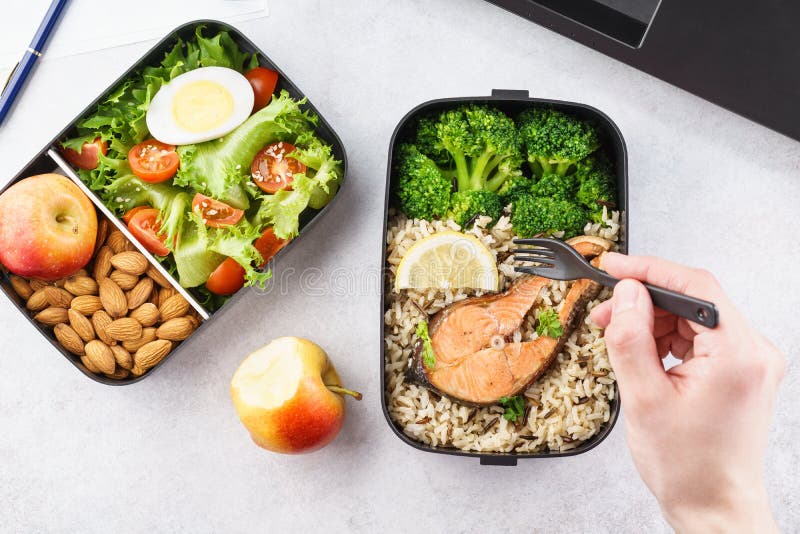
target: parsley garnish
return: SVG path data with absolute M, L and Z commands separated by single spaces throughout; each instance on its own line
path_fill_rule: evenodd
M 556 339 L 563 335 L 563 327 L 560 322 L 558 315 L 552 308 L 548 308 L 540 313 L 538 319 L 538 324 L 536 328 L 536 331 L 539 336 L 547 336 Z
M 525 410 L 525 399 L 523 395 L 518 395 L 513 397 L 501 397 L 499 402 L 505 409 L 503 416 L 507 421 L 516 422 L 518 418 L 523 417 Z
M 435 365 L 436 360 L 428 330 L 428 322 L 424 320 L 417 324 L 416 334 L 423 342 L 423 364 L 429 369 L 433 369 Z

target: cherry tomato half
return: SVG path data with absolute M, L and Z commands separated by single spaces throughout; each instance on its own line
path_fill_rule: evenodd
M 158 222 L 159 210 L 152 208 L 148 208 L 139 211 L 132 216 L 128 224 L 128 228 L 137 240 L 150 252 L 158 256 L 165 256 L 169 254 L 169 250 L 164 243 L 165 237 L 159 236 L 160 226 Z
M 228 225 L 234 225 L 244 216 L 244 211 L 232 207 L 227 204 L 196 192 L 192 202 L 192 211 L 200 215 L 206 225 L 210 227 L 217 228 Z
M 224 260 L 211 274 L 206 283 L 207 289 L 211 292 L 218 295 L 230 295 L 236 292 L 243 287 L 245 280 L 245 270 L 237 261 L 229 257 Z
M 263 259 L 262 264 L 258 267 L 260 268 L 264 267 L 290 240 L 278 238 L 275 234 L 273 228 L 269 226 L 254 243 L 254 247 L 259 251 Z
M 173 177 L 179 168 L 180 162 L 175 146 L 162 143 L 154 139 L 150 139 L 134 146 L 128 153 L 128 160 L 135 175 L 142 180 L 149 183 L 158 183 L 168 180 Z
M 61 151 L 69 163 L 80 169 L 89 170 L 93 170 L 98 166 L 99 162 L 98 152 L 106 155 L 108 147 L 106 142 L 102 141 L 101 137 L 97 137 L 92 143 L 83 143 L 80 153 L 72 148 L 61 147 Z
M 251 172 L 253 180 L 257 186 L 267 193 L 273 194 L 282 189 L 291 190 L 294 174 L 305 173 L 307 169 L 306 165 L 295 159 L 285 156 L 297 150 L 294 145 L 284 142 L 277 142 L 266 146 L 256 154 L 251 165 Z
M 220 295 L 230 295 L 236 292 L 244 286 L 245 278 L 245 269 L 232 258 L 227 258 L 213 271 L 205 286 L 213 293 Z M 278 238 L 271 227 L 265 230 L 262 234 L 253 244 L 262 256 L 263 261 L 259 268 L 264 267 L 272 257 L 290 241 Z
M 245 76 L 252 86 L 254 93 L 254 100 L 253 113 L 265 107 L 270 101 L 278 83 L 278 73 L 269 69 L 262 67 L 257 67 L 248 71 Z
M 148 206 L 138 206 L 131 209 L 125 213 L 122 217 L 123 221 L 127 224 L 129 224 L 134 215 L 140 211 L 147 209 L 153 209 Z

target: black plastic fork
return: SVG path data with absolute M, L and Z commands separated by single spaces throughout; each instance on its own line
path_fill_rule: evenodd
M 559 240 L 543 238 L 513 240 L 515 244 L 538 247 L 540 248 L 521 248 L 513 251 L 515 261 L 535 262 L 536 266 L 516 266 L 515 271 L 544 277 L 556 280 L 590 279 L 612 289 L 620 280 L 592 266 L 571 246 Z M 718 312 L 714 303 L 692 297 L 649 284 L 644 284 L 650 295 L 654 305 L 666 311 L 709 328 L 715 328 L 718 323 Z

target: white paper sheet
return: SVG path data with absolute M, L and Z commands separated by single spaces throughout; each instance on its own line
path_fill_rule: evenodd
M 138 0 L 131 2 L 120 0 L 70 0 L 46 46 L 44 60 L 78 54 L 135 43 L 162 37 L 173 28 L 191 20 L 207 18 L 231 22 L 238 22 L 269 16 L 267 0 Z M 29 44 L 50 3 L 50 0 L 24 0 L 13 2 L 13 7 L 4 8 L 4 30 L 0 34 L 0 87 Z

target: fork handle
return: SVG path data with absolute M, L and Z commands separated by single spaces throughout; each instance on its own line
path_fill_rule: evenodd
M 709 328 L 715 328 L 718 324 L 718 311 L 714 303 L 689 296 L 645 283 L 645 287 L 648 291 L 654 305 L 676 315 Z M 601 271 L 597 271 L 600 275 L 597 281 L 608 287 L 613 288 L 620 280 Z

